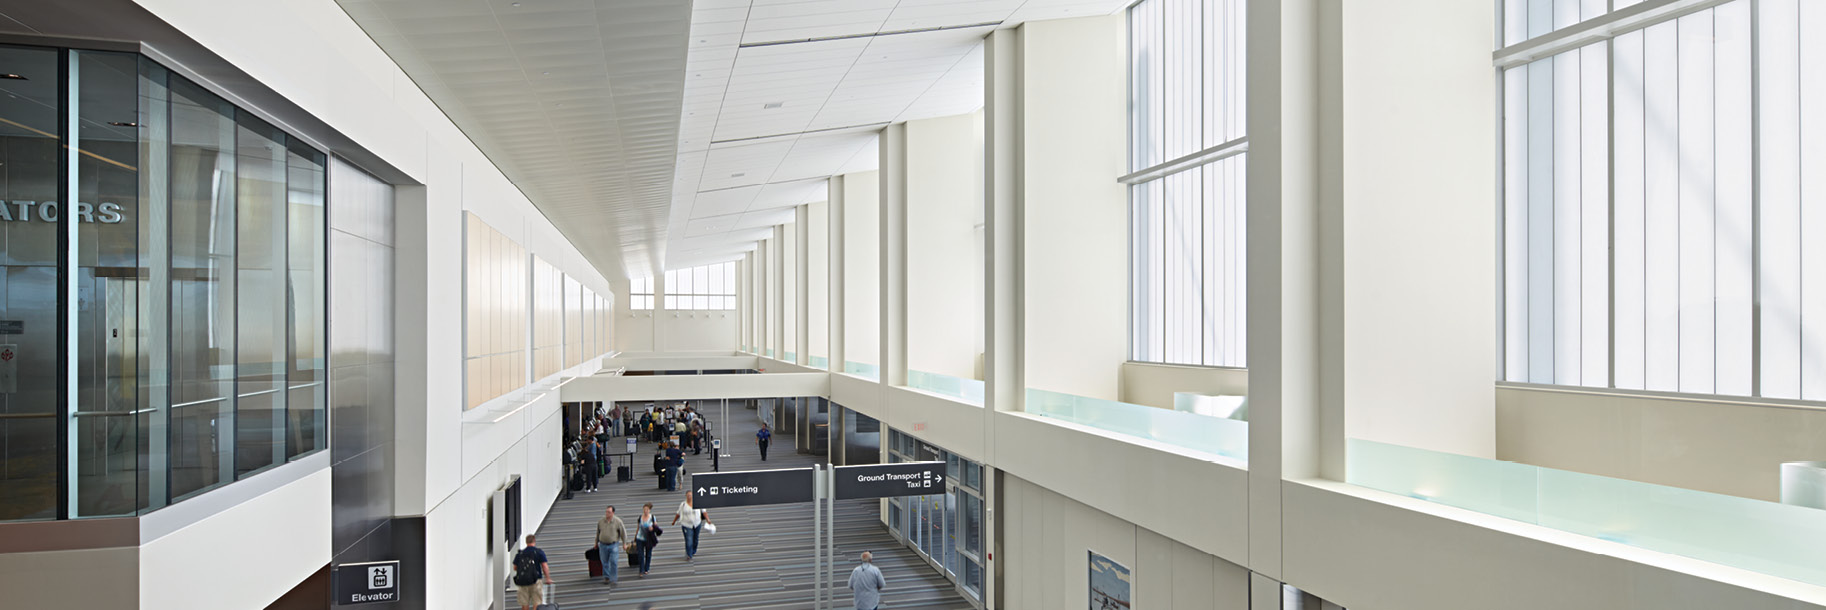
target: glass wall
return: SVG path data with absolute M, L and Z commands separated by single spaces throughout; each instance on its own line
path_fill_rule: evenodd
M 0 46 L 0 91 L 0 234 L 0 521 L 138 515 L 325 447 L 325 155 L 138 54 Z
M 888 463 L 935 461 L 946 463 L 945 493 L 888 499 L 888 526 L 896 536 L 931 562 L 948 578 L 958 583 L 967 594 L 981 600 L 983 582 L 984 516 L 983 466 L 896 430 L 890 430 L 886 451 Z
M 1793 0 L 1736 0 L 1672 19 L 1616 28 L 1608 39 L 1509 67 L 1503 71 L 1503 379 L 1518 382 L 1700 394 L 1826 400 L 1826 331 L 1826 248 L 1805 237 L 1826 229 L 1826 216 L 1816 213 L 1826 186 L 1815 169 L 1826 150 L 1826 123 L 1816 120 L 1826 101 L 1813 76 L 1826 69 L 1826 46 L 1804 40 L 1804 24 L 1826 20 L 1826 7 Z M 1579 7 L 1540 1 L 1507 0 L 1504 39 L 1511 44 L 1573 26 L 1604 11 L 1603 3 Z
M 1245 221 L 1244 0 L 1143 0 L 1130 8 L 1130 175 L 1122 179 L 1130 188 L 1130 316 L 1131 360 L 1146 362 L 1233 367 L 1245 367 L 1246 327 Z
M 663 289 L 665 308 L 669 310 L 732 310 L 736 308 L 735 263 L 731 262 L 666 271 Z M 651 290 L 650 277 L 644 286 Z

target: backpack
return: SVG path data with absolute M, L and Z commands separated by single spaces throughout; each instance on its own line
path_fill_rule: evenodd
M 540 577 L 540 569 L 536 555 L 529 549 L 522 549 L 516 556 L 513 562 L 515 573 L 513 577 L 514 584 L 521 586 L 529 586 L 537 583 Z

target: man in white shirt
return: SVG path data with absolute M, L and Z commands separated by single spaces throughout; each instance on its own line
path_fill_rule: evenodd
M 872 564 L 872 553 L 864 551 L 861 555 L 862 564 L 854 568 L 847 584 L 853 592 L 855 610 L 875 610 L 880 606 L 881 592 L 885 587 L 885 580 L 880 570 Z

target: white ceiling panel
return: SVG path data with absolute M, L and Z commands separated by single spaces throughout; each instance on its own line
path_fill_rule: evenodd
M 982 38 L 993 28 L 1011 28 L 1025 21 L 1104 14 L 1120 10 L 1128 0 L 694 0 L 485 0 L 336 0 L 605 274 L 637 276 L 731 257 L 770 235 L 769 226 L 793 221 L 793 206 L 825 199 L 826 177 L 876 168 L 878 130 L 889 123 L 972 112 L 982 106 Z

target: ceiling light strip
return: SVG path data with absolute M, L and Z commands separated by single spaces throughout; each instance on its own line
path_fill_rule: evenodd
M 1247 152 L 1248 148 L 1247 137 L 1240 138 L 1123 176 L 1117 181 L 1126 185 L 1134 185 L 1221 160 Z
M 858 34 L 839 35 L 799 39 L 746 43 L 739 44 L 738 49 L 842 40 L 934 32 L 1000 26 L 1003 22 L 999 20 L 972 24 L 952 25 Z
M 808 135 L 848 130 L 877 129 L 888 126 L 892 122 L 879 122 L 875 123 L 827 128 L 797 132 L 765 135 L 712 141 L 711 145 L 740 142 L 746 142 L 774 138 Z

